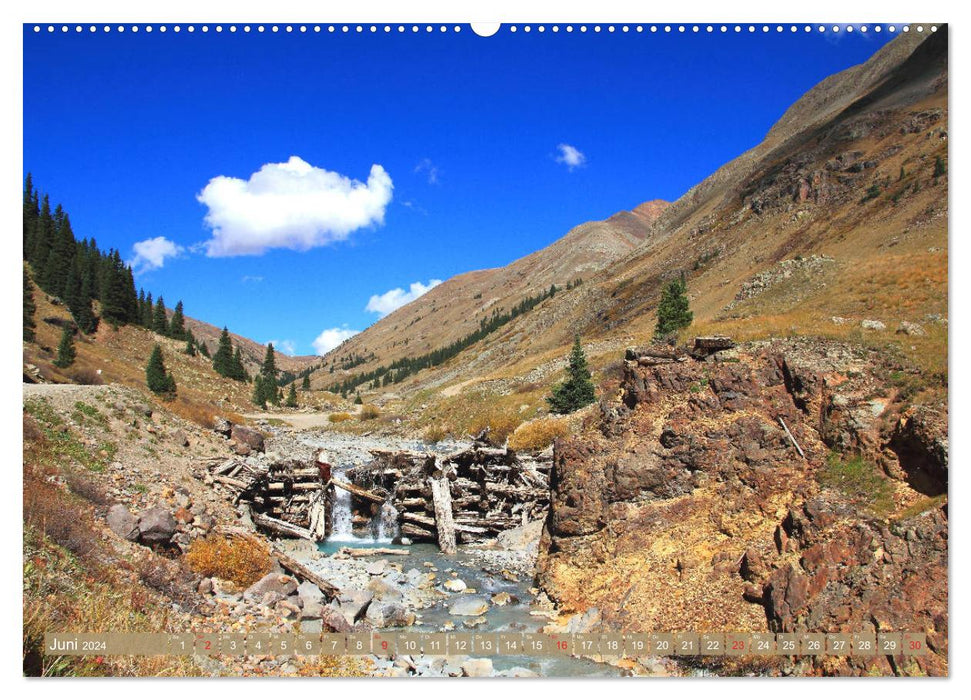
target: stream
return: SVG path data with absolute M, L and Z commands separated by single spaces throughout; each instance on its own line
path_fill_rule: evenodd
M 331 515 L 332 532 L 306 563 L 340 585 L 364 589 L 374 579 L 404 592 L 403 602 L 416 616 L 415 625 L 393 629 L 400 632 L 539 632 L 550 621 L 546 611 L 538 606 L 532 583 L 535 557 L 524 552 L 491 548 L 480 545 L 461 545 L 455 555 L 445 555 L 432 543 L 408 543 L 409 554 L 357 559 L 332 558 L 342 547 L 369 548 L 390 546 L 397 534 L 397 512 L 388 504 L 373 516 L 367 528 L 353 528 L 350 493 L 338 488 Z M 368 463 L 371 449 L 424 451 L 446 454 L 465 446 L 459 443 L 441 443 L 434 445 L 392 438 L 361 437 L 327 431 L 301 432 L 301 443 L 327 452 L 336 477 L 340 478 L 348 468 Z M 546 677 L 617 677 L 625 674 L 620 668 L 584 659 L 564 656 L 522 656 L 492 656 L 495 671 L 524 668 Z M 506 606 L 491 604 L 473 629 L 465 624 L 476 618 L 450 614 L 449 607 L 469 592 L 451 593 L 441 585 L 451 578 L 461 579 L 477 598 L 488 600 L 498 593 L 507 593 L 511 600 Z M 414 582 L 430 574 L 435 577 L 432 585 L 415 586 Z M 369 565 L 382 571 L 377 575 L 365 570 Z

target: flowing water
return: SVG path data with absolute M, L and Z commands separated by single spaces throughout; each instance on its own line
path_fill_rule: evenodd
M 454 624 L 454 632 L 539 632 L 547 622 L 547 617 L 530 614 L 535 610 L 531 576 L 520 576 L 517 582 L 486 572 L 482 567 L 497 568 L 473 548 L 463 547 L 454 555 L 443 555 L 434 544 L 419 543 L 408 545 L 409 555 L 388 557 L 388 561 L 400 564 L 405 572 L 413 568 L 427 573 L 434 567 L 438 584 L 455 574 L 480 596 L 489 599 L 498 592 L 507 592 L 514 600 L 507 606 L 491 605 L 485 616 L 485 623 L 473 629 L 465 628 L 462 623 L 470 618 L 450 615 L 448 608 L 457 596 L 452 594 L 430 607 L 415 611 L 420 617 L 414 626 L 400 631 L 437 632 Z M 356 534 L 352 526 L 351 495 L 342 489 L 336 489 L 331 512 L 332 534 L 317 547 L 324 554 L 335 554 L 341 547 L 372 548 L 388 546 L 397 534 L 397 512 L 390 503 L 384 505 L 366 529 L 370 536 L 362 536 L 363 529 Z M 306 437 L 305 443 L 328 450 L 334 465 L 336 478 L 341 478 L 349 467 L 365 463 L 370 460 L 369 448 L 431 450 L 429 446 L 415 442 L 391 441 L 383 442 L 346 435 L 317 433 Z M 530 669 L 545 677 L 609 677 L 623 675 L 621 670 L 609 665 L 572 657 L 538 657 L 524 656 L 493 656 L 494 667 L 499 670 L 521 667 Z M 453 452 L 458 445 L 438 445 L 441 452 Z

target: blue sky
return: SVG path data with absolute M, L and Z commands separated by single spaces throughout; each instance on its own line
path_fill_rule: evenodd
M 75 234 L 118 249 L 136 266 L 136 283 L 173 304 L 181 298 L 187 314 L 299 354 L 310 354 L 346 332 L 363 329 L 410 296 L 463 271 L 502 265 L 551 243 L 574 226 L 656 198 L 674 200 L 729 159 L 758 143 L 789 105 L 824 77 L 867 59 L 890 35 L 791 33 L 523 33 L 480 38 L 469 31 L 425 34 L 216 32 L 34 33 L 30 25 L 24 29 L 24 170 L 70 214 Z

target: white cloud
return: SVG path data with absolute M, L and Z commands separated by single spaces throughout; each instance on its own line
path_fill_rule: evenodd
M 245 275 L 240 279 L 244 283 L 260 283 L 264 281 L 264 277 L 259 275 Z
M 296 352 L 295 344 L 293 341 L 284 339 L 285 340 L 272 340 L 268 342 L 273 345 L 275 350 L 279 351 L 287 355 L 293 356 Z
M 427 180 L 429 184 L 437 184 L 438 182 L 439 169 L 429 158 L 425 158 L 417 164 L 414 169 L 414 173 L 427 173 Z
M 437 279 L 430 279 L 427 285 L 420 282 L 413 282 L 407 292 L 401 288 L 396 288 L 379 295 L 372 295 L 365 309 L 370 312 L 376 313 L 383 317 L 416 299 L 443 282 Z
M 557 146 L 559 154 L 556 158 L 556 162 L 566 165 L 569 171 L 582 166 L 586 164 L 586 156 L 574 146 L 562 143 Z
M 207 209 L 205 224 L 212 229 L 212 238 L 204 243 L 207 255 L 213 257 L 261 254 L 272 247 L 302 251 L 344 240 L 358 229 L 383 223 L 385 211 L 392 198 L 393 182 L 380 164 L 373 164 L 366 183 L 313 166 L 294 155 L 286 163 L 266 163 L 247 180 L 225 176 L 214 177 L 196 197 Z
M 133 243 L 134 256 L 130 264 L 135 272 L 144 272 L 164 267 L 165 259 L 176 257 L 184 252 L 184 248 L 162 236 L 160 236 Z
M 321 356 L 325 355 L 330 351 L 337 347 L 346 340 L 352 337 L 361 331 L 344 328 L 332 328 L 324 330 L 320 334 L 312 343 L 317 354 Z

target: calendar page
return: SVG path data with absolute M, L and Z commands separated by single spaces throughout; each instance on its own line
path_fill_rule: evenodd
M 269 21 L 56 21 L 45 15 L 22 23 L 23 143 L 23 675 L 33 677 L 562 678 L 944 676 L 949 675 L 948 26 L 931 22 L 327 22 L 325 9 L 280 22 Z

